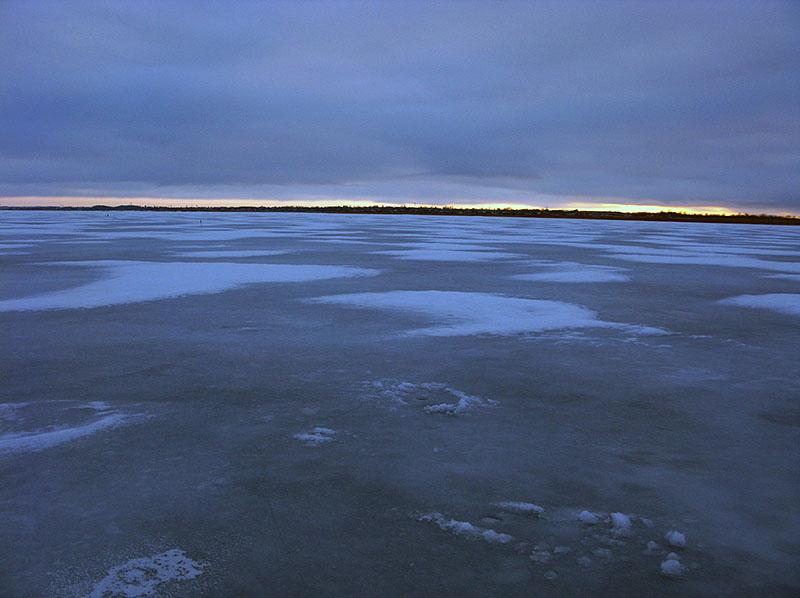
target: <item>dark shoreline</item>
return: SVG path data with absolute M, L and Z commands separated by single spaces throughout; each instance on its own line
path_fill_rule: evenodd
M 96 205 L 85 207 L 42 206 L 23 207 L 19 206 L 0 206 L 0 210 L 33 211 L 142 211 L 167 212 L 267 212 L 402 215 L 453 216 L 513 217 L 522 218 L 556 218 L 579 219 L 676 222 L 695 222 L 749 224 L 800 225 L 800 217 L 769 215 L 737 214 L 733 215 L 689 214 L 678 212 L 630 212 L 539 209 L 498 209 L 476 208 L 390 206 L 335 206 L 321 207 L 299 206 L 274 206 L 270 207 L 248 206 L 219 207 L 209 206 L 197 206 L 177 207 L 128 205 L 114 206 Z

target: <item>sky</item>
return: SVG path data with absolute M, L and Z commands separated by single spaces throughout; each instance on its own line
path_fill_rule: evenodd
M 528 2 L 346 2 L 148 1 L 112 2 L 0 0 L 0 204 L 182 203 L 403 203 L 593 208 L 612 206 L 800 214 L 800 2 L 749 1 Z

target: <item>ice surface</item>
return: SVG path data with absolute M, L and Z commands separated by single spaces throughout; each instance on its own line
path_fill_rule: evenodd
M 29 311 L 86 308 L 92 308 L 173 298 L 187 295 L 220 293 L 246 284 L 302 282 L 344 277 L 367 276 L 377 274 L 376 270 L 352 267 L 332 266 L 219 263 L 114 261 L 98 261 L 80 262 L 76 261 L 59 264 L 77 267 L 90 267 L 100 269 L 105 277 L 100 280 L 79 287 L 16 299 L 0 300 L 0 311 Z
M 797 293 L 800 228 L 543 219 L 277 214 L 60 213 L 0 211 L 0 243 L 28 255 L 1 254 L 0 302 L 78 301 L 78 296 L 138 263 L 165 271 L 142 270 L 127 290 L 97 287 L 95 303 L 124 300 L 113 309 L 0 312 L 0 467 L 0 596 L 86 596 L 113 565 L 131 592 L 151 591 L 140 579 L 158 581 L 154 595 L 393 595 L 419 590 L 437 596 L 607 595 L 737 595 L 744 588 L 772 595 L 798 596 L 800 583 L 793 556 L 799 535 L 797 459 L 800 383 L 795 372 L 800 335 L 795 315 L 720 303 L 720 299 Z M 125 568 L 125 561 L 182 547 L 204 572 L 194 580 L 161 581 L 158 565 Z M 315 278 L 295 284 L 252 287 L 211 297 L 191 294 L 232 284 L 257 284 L 282 270 L 302 273 L 313 264 L 380 274 Z M 375 251 L 469 252 L 467 261 L 405 260 Z M 548 509 L 539 517 L 496 506 L 529 500 Z M 161 287 L 181 300 L 135 303 L 145 291 Z M 662 578 L 661 563 L 674 559 L 684 574 L 673 584 Z M 631 522 L 629 535 L 615 533 L 610 512 L 624 513 Z M 669 336 L 639 336 L 627 324 L 670 330 Z M 672 547 L 664 537 L 670 530 L 689 534 L 685 547 Z M 609 274 L 624 275 L 626 281 L 584 282 Z M 424 522 L 409 519 L 409 513 L 440 514 Z M 515 278 L 541 274 L 559 282 Z M 474 259 L 499 253 L 522 257 Z
M 794 293 L 771 293 L 773 294 L 753 295 L 746 294 L 725 299 L 719 303 L 759 309 L 765 309 L 796 316 L 800 316 L 800 294 Z
M 652 327 L 606 322 L 598 319 L 596 313 L 584 307 L 559 301 L 539 300 L 484 293 L 472 293 L 449 291 L 391 291 L 382 293 L 368 293 L 326 296 L 310 300 L 317 303 L 337 304 L 357 308 L 413 312 L 439 321 L 439 325 L 410 331 L 411 335 L 455 336 L 489 334 L 503 335 L 575 328 L 616 328 L 635 334 L 660 334 L 664 331 Z
M 97 583 L 87 598 L 109 598 L 113 596 L 123 596 L 127 598 L 154 595 L 161 584 L 194 579 L 203 573 L 204 565 L 189 558 L 184 551 L 175 548 L 149 557 L 131 559 L 122 565 L 116 566 L 109 570 L 107 576 Z
M 443 390 L 453 395 L 456 400 L 455 403 L 445 402 L 426 406 L 423 410 L 427 413 L 437 413 L 451 415 L 463 415 L 472 411 L 494 404 L 494 401 L 487 401 L 478 396 L 470 395 L 458 390 L 444 385 L 432 388 L 435 390 Z
M 585 510 L 580 512 L 578 516 L 578 520 L 582 523 L 588 525 L 595 525 L 600 522 L 600 518 L 595 514 L 589 511 Z
M 512 259 L 522 257 L 521 255 L 506 252 L 486 250 L 487 251 L 477 251 L 453 249 L 408 249 L 406 250 L 394 250 L 378 251 L 374 253 L 393 257 L 406 260 L 429 261 L 462 262 L 477 262 Z

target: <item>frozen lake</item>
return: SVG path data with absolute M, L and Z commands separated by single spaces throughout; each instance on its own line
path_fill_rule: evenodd
M 0 212 L 0 596 L 274 595 L 441 596 L 799 594 L 800 583 L 800 228 L 766 226 L 448 217 L 285 214 Z

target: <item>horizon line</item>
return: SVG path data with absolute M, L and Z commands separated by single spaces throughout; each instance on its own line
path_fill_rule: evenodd
M 556 207 L 515 202 L 489 202 L 465 203 L 461 202 L 435 203 L 408 201 L 402 202 L 380 201 L 372 199 L 309 199 L 287 200 L 260 199 L 207 198 L 116 197 L 57 196 L 0 196 L 0 208 L 77 208 L 134 206 L 144 208 L 202 209 L 289 208 L 383 208 L 481 210 L 540 210 L 570 212 L 610 212 L 626 214 L 648 214 L 669 213 L 700 216 L 734 216 L 755 215 L 773 217 L 800 218 L 800 212 L 785 211 L 780 213 L 754 212 L 716 205 L 674 205 L 655 203 L 641 203 L 568 201 Z
M 736 213 L 725 214 L 713 213 L 692 213 L 666 210 L 655 212 L 651 211 L 629 212 L 606 210 L 589 210 L 550 208 L 477 207 L 473 205 L 466 207 L 458 207 L 451 205 L 329 205 L 325 206 L 315 205 L 243 205 L 223 206 L 219 205 L 193 206 L 185 203 L 179 206 L 131 204 L 121 204 L 113 206 L 102 204 L 75 206 L 42 205 L 34 206 L 0 206 L 0 211 L 128 211 L 187 212 L 250 212 L 305 213 L 397 215 L 523 217 L 612 220 L 626 220 L 678 222 L 800 225 L 800 217 L 787 215 Z

